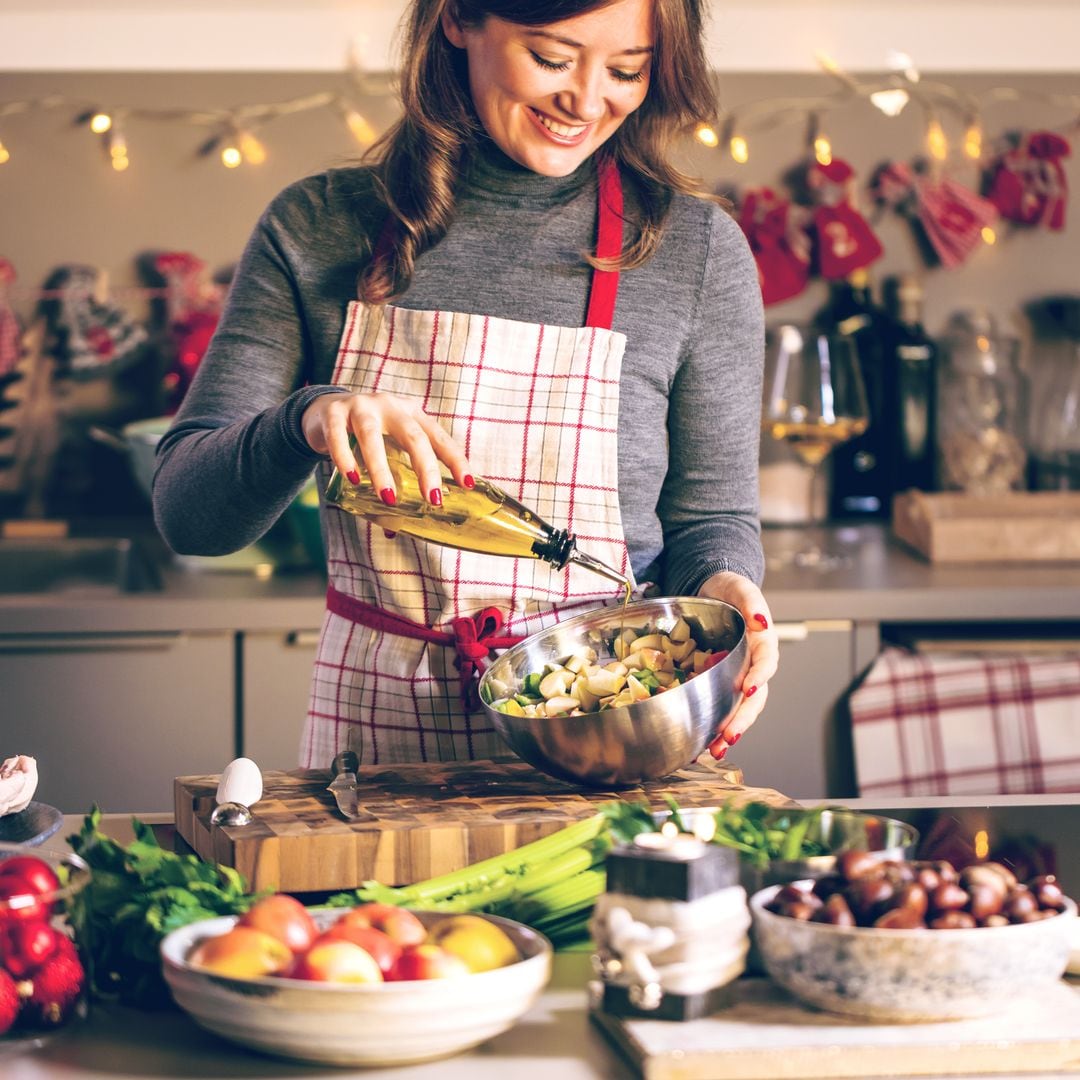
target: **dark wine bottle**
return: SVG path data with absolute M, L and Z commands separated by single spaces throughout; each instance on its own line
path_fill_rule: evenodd
M 923 289 L 916 277 L 904 276 L 890 283 L 892 321 L 885 336 L 884 363 L 887 384 L 886 395 L 891 405 L 886 421 L 888 469 L 892 493 L 914 488 L 928 492 L 936 488 L 935 449 L 936 414 L 936 385 L 939 350 L 922 325 Z
M 834 518 L 879 518 L 887 516 L 891 497 L 884 432 L 884 421 L 889 408 L 883 367 L 884 337 L 889 319 L 872 299 L 868 271 L 861 269 L 831 284 L 829 300 L 814 318 L 815 326 L 824 332 L 844 334 L 854 340 L 867 397 L 869 424 L 864 433 L 836 447 L 831 456 L 832 479 L 829 515 Z

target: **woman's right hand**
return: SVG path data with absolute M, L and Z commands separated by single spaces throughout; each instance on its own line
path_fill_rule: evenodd
M 314 452 L 327 454 L 339 471 L 353 483 L 358 483 L 361 462 L 384 502 L 393 505 L 397 496 L 382 437 L 388 436 L 407 452 L 430 504 L 441 505 L 442 474 L 438 462 L 445 463 L 458 483 L 466 487 L 473 487 L 471 468 L 463 450 L 436 420 L 424 412 L 416 401 L 384 394 L 328 393 L 317 397 L 304 411 L 301 421 L 304 436 Z M 349 435 L 356 437 L 356 454 L 350 446 Z

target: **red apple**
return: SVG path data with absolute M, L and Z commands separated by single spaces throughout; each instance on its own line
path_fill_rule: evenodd
M 252 978 L 282 972 L 292 962 L 292 953 L 284 943 L 274 936 L 256 928 L 237 925 L 226 933 L 201 940 L 188 956 L 189 962 L 217 974 L 238 978 Z
M 22 1006 L 22 1003 L 18 988 L 14 979 L 4 970 L 0 968 L 0 1037 L 14 1025 Z
M 238 925 L 251 927 L 269 934 L 286 944 L 294 954 L 304 953 L 318 935 L 318 930 L 309 912 L 300 901 L 286 894 L 274 894 L 258 901 L 238 919 Z
M 470 970 L 464 960 L 437 945 L 431 944 L 419 944 L 404 948 L 393 972 L 394 979 L 399 981 L 444 978 L 471 974 Z
M 378 983 L 383 981 L 382 971 L 374 958 L 366 950 L 350 941 L 320 938 L 304 955 L 300 956 L 290 973 L 291 977 L 313 981 L 358 984 Z
M 347 940 L 366 950 L 376 960 L 385 978 L 390 973 L 401 953 L 401 947 L 385 933 L 372 927 L 351 925 L 339 920 L 320 936 L 319 940 Z
M 411 911 L 388 904 L 372 902 L 361 905 L 345 913 L 339 921 L 347 926 L 371 927 L 382 931 L 401 947 L 419 944 L 426 940 L 427 932 L 423 923 Z

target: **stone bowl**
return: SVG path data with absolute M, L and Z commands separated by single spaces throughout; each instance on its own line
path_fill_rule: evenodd
M 1066 968 L 1077 911 L 1076 903 L 1068 898 L 1063 912 L 1035 922 L 949 930 L 843 927 L 801 920 L 766 910 L 783 885 L 776 885 L 756 892 L 749 900 L 757 946 L 765 971 L 774 981 L 804 1003 L 822 1010 L 877 1022 L 910 1023 L 963 1019 L 995 1014 L 1060 979 Z
M 550 979 L 552 947 L 546 938 L 522 924 L 490 915 L 483 916 L 507 932 L 517 946 L 522 959 L 502 968 L 454 977 L 358 985 L 323 983 L 280 977 L 241 979 L 213 974 L 189 964 L 187 957 L 199 940 L 231 930 L 237 919 L 231 916 L 202 920 L 169 933 L 161 944 L 164 977 L 178 1005 L 203 1027 L 234 1042 L 274 1056 L 326 1065 L 389 1066 L 433 1060 L 466 1050 L 510 1028 L 534 1003 Z M 314 909 L 311 915 L 322 930 L 342 915 L 342 909 Z M 417 911 L 415 915 L 428 925 L 442 916 Z

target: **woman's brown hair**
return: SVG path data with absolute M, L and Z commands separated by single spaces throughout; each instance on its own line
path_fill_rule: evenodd
M 440 24 L 445 11 L 463 26 L 480 26 L 489 15 L 524 26 L 543 26 L 607 6 L 614 0 L 414 0 L 404 23 L 404 61 L 401 76 L 402 117 L 371 150 L 377 187 L 396 225 L 391 254 L 372 260 L 360 278 L 360 294 L 367 302 L 385 303 L 408 289 L 417 256 L 440 240 L 453 218 L 455 184 L 462 157 L 484 133 L 471 101 L 464 54 L 449 43 Z M 714 120 L 715 102 L 702 42 L 702 0 L 653 0 L 654 40 L 649 89 L 641 106 L 628 117 L 600 152 L 619 164 L 624 179 L 636 188 L 638 209 L 631 220 L 632 236 L 613 267 L 628 269 L 641 265 L 656 251 L 673 193 L 678 192 L 704 197 L 711 197 L 669 161 L 672 144 L 692 126 Z

